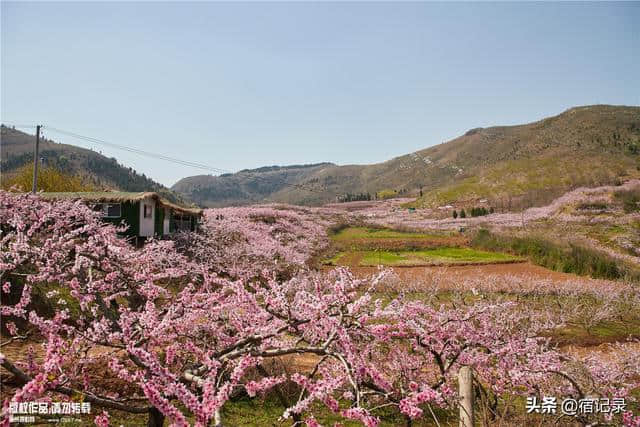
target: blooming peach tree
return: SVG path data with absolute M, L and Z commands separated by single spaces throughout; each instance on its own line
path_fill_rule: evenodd
M 314 250 L 310 242 L 322 240 L 322 229 L 296 216 L 267 210 L 234 211 L 244 219 L 229 218 L 229 211 L 208 216 L 201 235 L 185 236 L 179 251 L 172 241 L 150 241 L 139 251 L 117 235 L 117 228 L 101 223 L 96 213 L 77 201 L 46 202 L 37 196 L 0 193 L 2 317 L 11 341 L 28 331 L 42 343 L 41 354 L 35 350 L 19 361 L 0 354 L 0 365 L 12 374 L 18 386 L 3 404 L 3 420 L 6 425 L 11 402 L 81 399 L 103 409 L 95 418 L 96 425 L 108 425 L 111 410 L 149 415 L 149 425 L 161 425 L 167 418 L 172 425 L 223 425 L 221 408 L 234 398 L 277 392 L 285 408 L 282 419 L 316 426 L 319 407 L 370 426 L 377 426 L 382 408 L 395 408 L 408 420 L 422 417 L 429 406 L 456 406 L 456 373 L 462 365 L 472 365 L 481 384 L 496 395 L 506 392 L 526 395 L 543 391 L 584 394 L 581 383 L 567 372 L 567 361 L 540 333 L 555 325 L 546 318 L 509 303 L 480 303 L 456 307 L 431 305 L 400 297 L 389 300 L 377 298 L 376 288 L 386 273 L 359 280 L 344 268 L 325 273 L 306 270 L 301 256 Z M 581 364 L 584 381 L 598 381 L 609 394 L 627 393 L 634 385 L 627 374 L 612 375 L 615 366 L 632 363 L 625 358 L 609 366 Z M 294 371 L 278 370 L 267 362 L 291 358 Z M 304 356 L 312 361 L 312 366 L 295 368 L 295 359 Z M 283 277 L 280 265 L 297 265 Z M 285 385 L 295 386 L 295 394 L 281 392 Z M 237 263 L 224 258 L 227 246 Z M 552 381 L 553 374 L 570 381 Z
M 191 259 L 205 266 L 211 271 L 217 271 L 229 277 L 250 279 L 266 270 L 290 274 L 304 267 L 306 262 L 313 253 L 325 247 L 328 243 L 324 230 L 328 223 L 322 215 L 304 215 L 298 212 L 275 206 L 262 206 L 260 207 L 249 207 L 210 209 L 205 210 L 200 233 L 184 233 L 177 235 L 175 239 L 180 251 L 188 254 Z

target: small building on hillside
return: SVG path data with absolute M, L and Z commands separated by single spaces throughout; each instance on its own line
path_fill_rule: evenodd
M 161 197 L 158 193 L 151 192 L 44 192 L 40 196 L 50 199 L 77 199 L 83 201 L 94 209 L 101 212 L 104 221 L 118 225 L 125 223 L 129 226 L 124 234 L 130 237 L 145 238 L 153 236 L 160 237 L 165 236 L 177 231 L 196 231 L 202 215 L 201 209 L 182 206 L 171 202 Z

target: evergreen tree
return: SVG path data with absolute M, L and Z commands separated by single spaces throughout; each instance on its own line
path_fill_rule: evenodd
M 454 210 L 453 213 L 453 217 L 455 220 L 458 216 L 458 214 L 456 210 Z
M 466 213 L 464 209 L 462 209 L 460 213 L 460 218 L 466 218 Z

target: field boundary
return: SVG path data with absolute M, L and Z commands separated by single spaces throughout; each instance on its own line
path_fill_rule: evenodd
M 407 264 L 387 266 L 385 267 L 392 268 L 405 268 L 428 267 L 433 267 L 472 266 L 491 265 L 506 264 L 525 263 L 529 261 L 526 259 L 516 259 L 514 260 L 488 261 L 469 262 L 435 263 Z M 360 265 L 360 264 L 354 267 L 376 267 L 383 264 Z M 329 265 L 334 265 L 332 264 L 326 264 Z

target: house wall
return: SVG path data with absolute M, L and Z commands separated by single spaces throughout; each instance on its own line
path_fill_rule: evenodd
M 159 207 L 161 206 L 156 206 L 156 209 L 154 221 L 154 234 L 157 236 L 162 236 L 163 234 L 163 225 L 165 212 L 165 208 Z
M 167 236 L 170 232 L 170 220 L 171 212 L 169 208 L 164 208 L 164 212 L 163 227 L 162 234 Z
M 114 224 L 114 225 L 119 226 L 121 225 L 123 221 L 129 226 L 127 230 L 123 235 L 134 237 L 138 235 L 139 227 L 139 202 L 121 202 L 121 218 L 102 218 L 102 221 Z
M 138 235 L 142 237 L 149 237 L 154 235 L 154 230 L 156 211 L 156 203 L 154 199 L 149 197 L 144 199 L 139 202 L 139 231 Z M 151 218 L 144 218 L 144 206 L 146 205 L 151 206 Z
M 176 223 L 174 217 L 174 212 L 168 208 L 160 207 L 153 198 L 148 198 L 141 201 L 121 203 L 121 218 L 102 218 L 103 221 L 111 223 L 115 225 L 120 225 L 123 221 L 130 226 L 127 231 L 122 234 L 132 237 L 137 237 L 164 236 L 176 231 Z M 183 215 L 189 217 L 190 227 L 191 232 L 197 230 L 198 219 L 197 215 Z M 144 204 L 152 205 L 152 218 L 144 218 Z
M 169 215 L 169 227 L 170 233 L 176 232 L 175 231 L 175 221 L 173 211 L 171 211 Z

